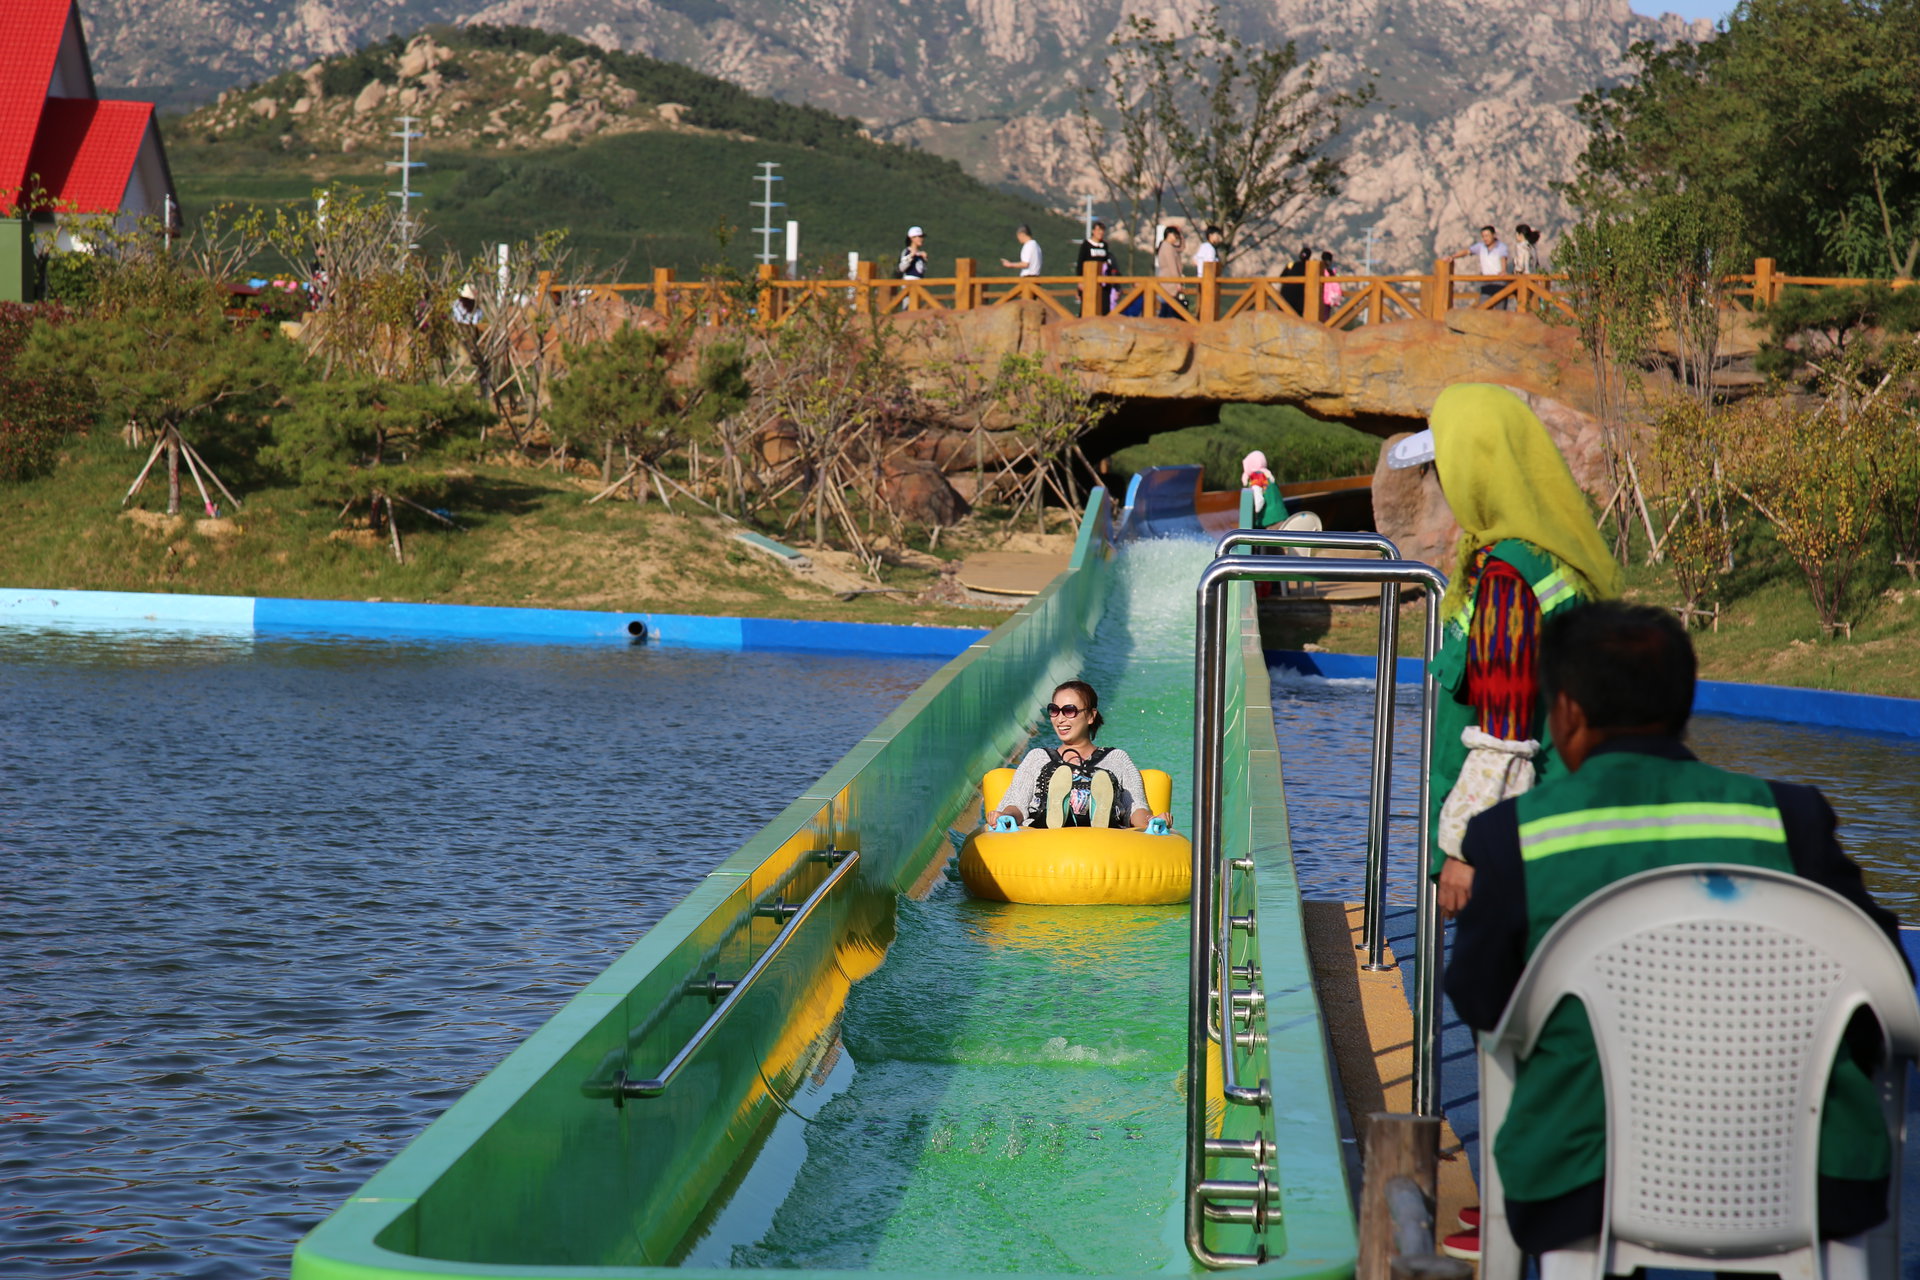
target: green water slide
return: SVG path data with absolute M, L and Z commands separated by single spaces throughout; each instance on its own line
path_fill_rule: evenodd
M 1201 1272 L 1186 1243 L 1188 1150 L 1211 1147 L 1205 1173 L 1231 1202 L 1237 1186 L 1272 1189 L 1207 1213 L 1207 1248 L 1249 1258 L 1254 1276 L 1350 1276 L 1356 1244 L 1322 1028 L 1303 942 L 1266 674 L 1249 598 L 1235 597 L 1224 742 L 1224 856 L 1254 864 L 1236 908 L 1259 918 L 1241 945 L 1265 995 L 1227 1037 L 1239 1081 L 1270 1080 L 1268 1106 L 1224 1102 L 1217 1046 L 1203 1082 L 1207 1133 L 1191 1134 L 1186 1116 L 1189 911 L 1174 907 L 1041 907 L 975 902 L 943 874 L 958 832 L 978 822 L 980 775 L 1019 754 L 1056 682 L 1084 674 L 1100 691 L 1108 741 L 1175 775 L 1176 823 L 1191 816 L 1194 584 L 1212 552 L 1200 539 L 1114 543 L 1108 498 L 1091 501 L 1069 570 L 1004 625 L 951 662 L 317 1228 L 295 1250 L 294 1280 L 369 1280 L 398 1276 L 691 1277 L 755 1267 L 821 1273 L 1136 1275 Z

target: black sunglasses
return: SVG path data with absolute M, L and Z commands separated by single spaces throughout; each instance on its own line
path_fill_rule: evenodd
M 1043 709 L 1050 718 L 1056 716 L 1070 718 L 1078 716 L 1085 709 L 1074 705 L 1063 705 L 1049 704 Z

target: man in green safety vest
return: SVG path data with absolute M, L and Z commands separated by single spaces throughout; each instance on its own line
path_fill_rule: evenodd
M 1897 919 L 1870 899 L 1859 869 L 1837 843 L 1835 814 L 1817 789 L 1736 775 L 1699 762 L 1681 742 L 1694 698 L 1696 662 L 1686 631 L 1665 609 L 1607 601 L 1579 605 L 1548 618 L 1542 630 L 1540 682 L 1551 737 L 1567 771 L 1476 816 L 1467 825 L 1461 852 L 1472 869 L 1471 896 L 1460 913 L 1444 987 L 1462 1021 L 1480 1032 L 1496 1027 L 1531 955 L 1554 924 L 1586 897 L 1616 880 L 1663 866 L 1707 862 L 1758 866 L 1798 874 L 1838 893 L 1864 910 L 1898 948 Z M 1529 1254 L 1541 1255 L 1545 1280 L 1578 1254 L 1552 1255 L 1595 1237 L 1602 1221 L 1605 1159 L 1604 1089 L 1590 1026 L 1578 1001 L 1568 999 L 1552 1013 L 1532 1054 L 1519 1064 L 1510 1110 L 1493 1142 L 1513 1238 Z M 1871 1081 L 1878 1034 L 1857 1018 L 1829 1079 L 1819 1146 L 1818 1220 L 1832 1260 L 1846 1251 L 1863 1260 L 1857 1236 L 1886 1220 L 1892 1149 Z

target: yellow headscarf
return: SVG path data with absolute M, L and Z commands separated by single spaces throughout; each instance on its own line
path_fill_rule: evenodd
M 1572 574 L 1584 594 L 1598 599 L 1619 596 L 1624 574 L 1608 550 L 1588 510 L 1586 499 L 1544 425 L 1519 397 L 1502 387 L 1468 382 L 1449 387 L 1440 394 L 1429 416 L 1440 486 L 1463 532 L 1458 560 L 1442 605 L 1443 616 L 1452 617 L 1468 605 L 1470 561 L 1477 549 L 1508 539 L 1520 539 L 1546 553 Z

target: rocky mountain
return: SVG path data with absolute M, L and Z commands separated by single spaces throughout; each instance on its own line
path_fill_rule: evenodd
M 780 100 L 807 103 L 860 119 L 876 135 L 953 157 L 982 179 L 1031 189 L 1062 210 L 1105 201 L 1073 117 L 1080 85 L 1094 83 L 1105 44 L 1128 12 L 1149 12 L 1166 29 L 1182 29 L 1202 10 L 1200 0 L 655 0 L 246 0 L 89 0 L 85 18 L 101 82 L 145 89 L 161 98 L 200 94 L 435 21 L 522 24 L 568 32 L 600 45 L 684 63 Z M 1340 198 L 1306 213 L 1293 235 L 1358 266 L 1373 228 L 1375 266 L 1415 269 L 1465 244 L 1478 224 L 1528 222 L 1552 232 L 1567 216 L 1550 184 L 1567 177 L 1584 140 L 1572 108 L 1582 92 L 1623 76 L 1630 42 L 1706 37 L 1708 25 L 1638 17 L 1620 0 L 1254 0 L 1225 7 L 1228 27 L 1250 41 L 1291 41 L 1322 60 L 1331 86 L 1376 82 L 1380 100 L 1352 122 L 1347 135 L 1350 180 Z

